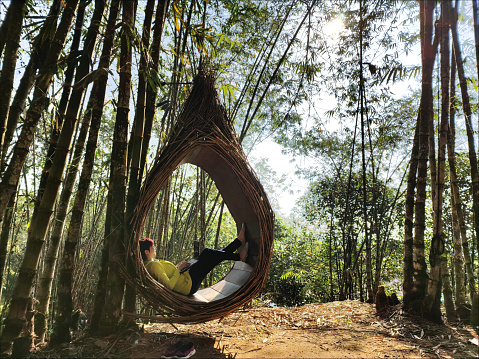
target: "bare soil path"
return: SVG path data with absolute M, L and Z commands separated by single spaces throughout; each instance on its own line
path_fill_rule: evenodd
M 438 325 L 405 315 L 397 305 L 381 316 L 377 316 L 374 305 L 355 301 L 342 301 L 320 304 L 311 304 L 296 308 L 266 307 L 243 309 L 236 312 L 223 319 L 195 325 L 145 324 L 141 332 L 132 331 L 107 338 L 86 338 L 51 352 L 49 357 L 62 357 L 159 358 L 168 346 L 180 340 L 193 341 L 197 353 L 191 358 L 475 358 L 479 356 L 478 347 L 469 341 L 478 335 L 469 327 L 461 325 Z M 36 354 L 45 354 L 49 351 L 45 348 Z

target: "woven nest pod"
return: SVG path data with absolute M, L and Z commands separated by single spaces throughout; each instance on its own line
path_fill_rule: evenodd
M 143 184 L 133 220 L 133 233 L 129 241 L 129 252 L 136 274 L 134 278 L 122 268 L 121 272 L 127 282 L 131 285 L 158 311 L 159 316 L 154 319 L 158 321 L 184 323 L 197 323 L 220 318 L 232 312 L 252 299 L 257 295 L 265 283 L 270 263 L 274 236 L 274 215 L 264 190 L 253 170 L 248 163 L 214 87 L 214 78 L 207 74 L 198 74 L 195 79 L 193 88 L 182 109 L 181 113 L 168 141 Z M 185 163 L 190 163 L 203 169 L 214 181 L 239 229 L 242 223 L 246 223 L 246 237 L 249 243 L 249 253 L 246 263 L 236 262 L 230 271 L 221 281 L 210 287 L 200 290 L 192 296 L 184 296 L 171 291 L 151 277 L 146 270 L 141 259 L 138 242 L 142 234 L 147 215 L 161 189 L 178 166 Z

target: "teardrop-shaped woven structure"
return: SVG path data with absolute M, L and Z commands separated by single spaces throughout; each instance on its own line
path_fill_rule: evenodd
M 135 288 L 158 312 L 160 316 L 154 318 L 160 321 L 182 323 L 198 323 L 222 317 L 230 313 L 248 302 L 258 294 L 266 280 L 272 252 L 274 233 L 274 215 L 263 188 L 251 167 L 248 163 L 214 87 L 213 76 L 201 74 L 195 78 L 193 88 L 184 105 L 178 120 L 165 146 L 143 184 L 133 220 L 133 234 L 130 239 L 129 250 L 137 276 L 133 278 L 122 268 L 121 272 L 127 282 Z M 236 262 L 225 278 L 211 287 L 200 290 L 194 296 L 184 296 L 171 291 L 156 281 L 147 273 L 140 256 L 138 242 L 141 237 L 147 214 L 161 189 L 177 167 L 184 163 L 190 163 L 200 167 L 209 174 L 215 183 L 239 228 L 242 222 L 246 224 L 246 237 L 249 242 L 249 255 L 246 263 Z

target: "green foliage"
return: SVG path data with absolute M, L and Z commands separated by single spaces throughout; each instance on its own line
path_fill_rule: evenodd
M 347 172 L 332 172 L 325 172 L 311 183 L 309 190 L 300 201 L 303 215 L 309 225 L 302 225 L 297 222 L 290 226 L 277 218 L 275 226 L 275 248 L 269 277 L 264 296 L 278 305 L 300 305 L 305 303 L 350 298 L 364 298 L 365 284 L 363 195 L 361 174 L 354 171 L 350 181 Z M 402 269 L 402 241 L 398 225 L 404 205 L 402 201 L 398 201 L 395 189 L 377 180 L 374 184 L 369 174 L 367 186 L 367 206 L 370 235 L 373 239 L 372 243 L 373 261 L 376 265 L 373 269 L 378 275 L 378 284 L 386 285 L 388 289 L 400 292 Z
M 326 267 L 327 260 L 324 254 L 324 245 L 319 236 L 306 227 L 298 224 L 289 225 L 276 217 L 275 226 L 275 243 L 268 280 L 262 293 L 263 297 L 278 305 L 295 306 L 307 303 L 330 300 L 327 289 L 329 284 L 327 278 L 324 274 Z

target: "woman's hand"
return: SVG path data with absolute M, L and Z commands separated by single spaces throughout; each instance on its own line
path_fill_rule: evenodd
M 176 266 L 177 269 L 181 271 L 184 268 L 188 265 L 188 262 L 184 261 L 180 261 L 182 262 L 179 262 Z

